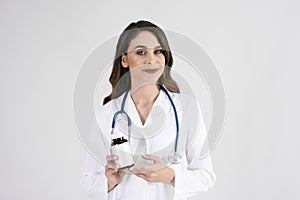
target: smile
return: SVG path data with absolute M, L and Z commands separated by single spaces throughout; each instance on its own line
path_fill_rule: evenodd
M 154 74 L 160 69 L 144 69 L 146 70 L 141 70 L 145 72 L 146 72 L 150 74 Z

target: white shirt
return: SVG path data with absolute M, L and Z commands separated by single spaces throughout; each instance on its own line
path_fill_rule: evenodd
M 182 200 L 195 195 L 212 187 L 215 181 L 216 177 L 213 171 L 210 155 L 200 159 L 200 153 L 207 135 L 205 125 L 198 102 L 189 96 L 181 94 L 169 92 L 174 103 L 178 114 L 180 131 L 179 130 L 178 152 L 182 154 L 182 158 L 180 164 L 172 164 L 168 163 L 167 156 L 174 151 L 176 132 L 176 126 L 173 108 L 166 94 L 161 90 L 152 107 L 151 111 L 143 125 L 140 119 L 136 108 L 132 98 L 128 94 L 125 104 L 125 110 L 131 119 L 133 127 L 131 130 L 130 145 L 131 151 L 134 153 L 140 139 L 135 136 L 133 132 L 138 136 L 144 134 L 146 138 L 147 153 L 161 157 L 175 172 L 175 186 L 164 183 L 150 183 L 132 174 L 126 174 L 118 185 L 111 191 L 107 193 L 107 179 L 105 175 L 106 155 L 110 155 L 111 127 L 112 119 L 116 111 L 120 110 L 124 94 L 97 109 L 95 113 L 99 131 L 94 131 L 94 135 L 90 137 L 92 142 L 88 147 L 89 152 L 82 170 L 82 185 L 87 194 L 95 200 L 151 200 L 155 199 L 162 200 L 178 199 Z

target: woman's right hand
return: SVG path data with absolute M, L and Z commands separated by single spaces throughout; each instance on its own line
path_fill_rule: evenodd
M 118 170 L 120 166 L 119 166 L 114 162 L 119 158 L 115 155 L 109 155 L 106 157 L 107 163 L 107 164 L 105 167 L 105 174 L 107 178 L 108 186 L 108 192 L 112 190 L 121 180 L 125 174 L 126 173 L 119 170 Z

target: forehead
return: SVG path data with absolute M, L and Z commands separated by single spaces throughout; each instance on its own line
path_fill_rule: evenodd
M 152 33 L 148 31 L 144 31 L 142 32 L 137 34 L 137 36 L 131 41 L 129 45 L 128 50 L 132 50 L 133 49 L 137 46 L 140 45 L 145 46 L 149 48 L 153 48 L 157 46 L 160 46 L 160 44 L 157 39 L 155 35 Z

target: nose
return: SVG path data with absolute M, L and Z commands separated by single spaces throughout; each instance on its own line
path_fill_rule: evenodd
M 149 64 L 155 64 L 156 60 L 155 61 L 155 56 L 153 52 L 150 53 L 149 52 L 146 58 L 146 63 Z

